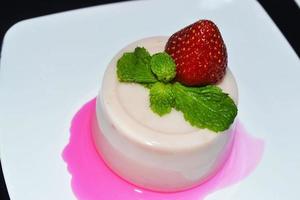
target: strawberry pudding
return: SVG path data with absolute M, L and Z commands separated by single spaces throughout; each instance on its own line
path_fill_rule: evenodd
M 109 167 L 118 175 L 129 182 L 144 188 L 156 191 L 171 192 L 184 190 L 195 186 L 203 182 L 215 174 L 222 165 L 230 152 L 233 139 L 235 126 L 234 121 L 237 110 L 235 106 L 238 100 L 238 92 L 237 85 L 231 71 L 227 68 L 227 58 L 225 46 L 222 45 L 219 35 L 215 35 L 217 48 L 212 47 L 212 51 L 207 51 L 202 54 L 212 55 L 212 61 L 199 57 L 193 60 L 192 55 L 198 50 L 178 58 L 179 52 L 175 44 L 187 49 L 192 47 L 185 46 L 187 37 L 182 29 L 179 36 L 163 37 L 155 37 L 147 38 L 131 43 L 119 52 L 112 60 L 108 66 L 103 79 L 102 87 L 97 98 L 96 113 L 96 125 L 99 131 L 93 131 L 93 139 L 98 152 Z M 199 59 L 202 66 L 196 68 Z M 187 62 L 191 62 L 187 67 L 183 64 Z M 188 27 L 189 31 L 194 33 L 193 29 Z M 192 39 L 187 41 L 192 42 L 193 35 L 189 35 Z M 189 55 L 191 60 L 185 59 Z M 132 70 L 133 64 L 136 68 Z M 205 49 L 205 45 L 200 46 Z M 215 54 L 220 57 L 213 56 Z

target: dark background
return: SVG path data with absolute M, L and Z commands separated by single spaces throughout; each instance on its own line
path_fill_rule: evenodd
M 109 3 L 125 1 L 126 0 L 69 0 L 39 0 L 27 0 L 19 1 L 5 0 L 1 0 L 0 7 L 0 46 L 1 46 L 3 37 L 6 31 L 15 23 L 21 20 L 30 18 L 68 10 L 91 6 Z M 299 58 L 300 55 L 300 13 L 299 8 L 296 3 L 292 0 L 258 0 L 278 27 L 294 49 Z M 9 199 L 5 185 L 0 162 L 0 200 L 7 200 Z

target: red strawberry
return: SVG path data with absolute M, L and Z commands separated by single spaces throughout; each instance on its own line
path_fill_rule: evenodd
M 223 78 L 225 74 L 227 65 L 227 53 L 226 48 L 220 33 L 216 25 L 211 20 L 201 20 L 188 26 L 177 32 L 170 37 L 166 45 L 165 50 L 174 60 L 176 64 L 176 79 L 183 84 L 191 86 L 198 86 L 210 84 L 214 84 Z

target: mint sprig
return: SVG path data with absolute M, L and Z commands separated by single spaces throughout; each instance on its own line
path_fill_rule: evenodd
M 176 75 L 176 65 L 172 58 L 165 52 L 158 53 L 151 56 L 145 48 L 141 47 L 137 47 L 133 52 L 124 53 L 122 57 L 118 60 L 117 67 L 117 73 L 119 81 L 124 82 L 132 82 L 141 84 L 150 90 L 150 106 L 153 112 L 161 116 L 165 115 L 171 112 L 172 108 L 182 112 L 186 121 L 187 121 L 193 126 L 200 128 L 206 128 L 215 132 L 220 132 L 228 129 L 233 122 L 237 114 L 237 107 L 232 99 L 218 87 L 214 85 L 210 85 L 202 87 L 187 87 L 177 82 L 173 83 L 170 83 Z
M 146 83 L 154 83 L 158 81 L 153 73 L 152 73 L 150 64 L 151 56 L 147 50 L 144 48 L 138 47 L 132 52 L 124 53 L 122 57 L 118 60 L 117 65 L 117 74 L 119 81 L 124 82 Z
M 175 78 L 176 74 L 176 66 L 171 56 L 164 52 L 159 52 L 161 53 L 154 54 L 151 59 L 151 61 L 150 63 L 152 72 L 157 76 L 158 80 L 166 83 L 170 81 Z
M 183 112 L 185 119 L 192 125 L 201 128 L 207 128 L 213 131 L 217 132 L 226 130 L 233 123 L 234 119 L 237 114 L 237 108 L 233 100 L 217 86 L 210 85 L 202 87 L 197 87 L 193 88 L 184 86 L 178 82 L 173 85 L 173 92 L 175 97 L 175 101 L 174 108 L 179 111 Z
M 151 87 L 150 92 L 150 106 L 153 112 L 157 113 L 158 115 L 162 116 L 169 113 L 174 105 L 175 100 L 173 91 L 172 90 L 172 85 L 170 84 L 166 84 L 159 82 L 157 82 Z

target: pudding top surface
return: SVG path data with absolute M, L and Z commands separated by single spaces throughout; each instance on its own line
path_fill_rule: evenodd
M 128 45 L 123 49 L 113 58 L 106 71 L 104 76 L 102 88 L 99 95 L 102 105 L 108 113 L 119 126 L 127 130 L 128 134 L 142 139 L 143 135 L 151 138 L 147 141 L 160 142 L 159 137 L 165 137 L 165 139 L 175 136 L 170 140 L 174 140 L 175 138 L 182 139 L 190 137 L 190 140 L 194 139 L 204 141 L 209 141 L 226 133 L 215 133 L 207 129 L 200 129 L 192 126 L 183 118 L 183 114 L 174 109 L 168 114 L 161 117 L 150 110 L 149 94 L 149 90 L 139 84 L 131 83 L 122 83 L 118 81 L 116 73 L 116 64 L 119 58 L 126 52 L 132 52 L 137 46 L 144 47 L 149 51 L 151 55 L 158 52 L 162 52 L 168 37 L 160 37 L 153 37 L 140 40 Z M 217 84 L 222 90 L 230 95 L 237 104 L 238 98 L 238 89 L 234 77 L 228 68 L 226 74 L 222 81 Z

